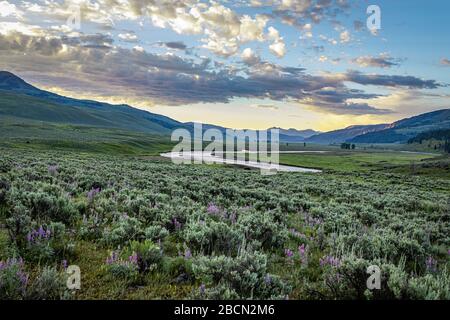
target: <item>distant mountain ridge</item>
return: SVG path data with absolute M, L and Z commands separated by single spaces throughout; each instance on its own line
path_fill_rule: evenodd
M 66 97 L 34 87 L 12 73 L 5 71 L 0 71 L 0 115 L 50 122 L 66 123 L 77 125 L 86 125 L 121 129 L 163 135 L 170 135 L 174 128 L 184 128 L 192 132 L 194 123 L 190 122 L 183 123 L 165 116 L 134 108 L 127 105 L 115 105 L 89 100 L 83 100 Z M 306 130 L 286 129 L 280 128 L 280 142 L 302 142 L 306 138 L 318 132 L 310 129 Z M 224 134 L 227 128 L 210 124 L 203 124 L 203 130 L 216 129 Z
M 64 123 L 78 125 L 86 125 L 121 129 L 163 135 L 168 135 L 175 127 L 184 127 L 184 124 L 165 116 L 152 113 L 125 105 L 112 105 L 100 102 L 88 100 L 82 100 L 61 96 L 47 91 L 41 90 L 27 83 L 10 72 L 0 71 L 0 115 L 50 122 Z
M 326 144 L 340 143 L 345 142 L 355 137 L 366 134 L 371 132 L 378 131 L 388 128 L 390 124 L 379 124 L 377 125 L 356 125 L 350 126 L 346 128 L 332 131 L 319 134 L 312 136 L 305 140 L 305 141 L 309 143 Z
M 450 129 L 450 109 L 443 109 L 404 119 L 395 122 L 383 129 L 356 136 L 348 140 L 348 142 L 355 143 L 405 143 L 419 134 L 430 131 L 442 129 Z
M 132 107 L 127 105 L 113 105 L 91 100 L 83 100 L 66 97 L 34 87 L 12 73 L 5 71 L 0 71 L 0 116 L 16 119 L 27 119 L 37 121 L 79 125 L 93 126 L 101 128 L 111 128 L 166 136 L 169 136 L 175 128 L 184 128 L 193 132 L 193 122 L 183 123 L 168 117 Z M 443 109 L 400 120 L 391 124 L 361 125 L 350 126 L 346 128 L 322 133 L 310 129 L 304 130 L 276 128 L 270 128 L 280 130 L 280 143 L 297 143 L 301 142 L 323 144 L 329 144 L 346 142 L 357 143 L 403 143 L 423 132 L 450 128 L 450 109 Z M 225 133 L 227 128 L 209 124 L 203 124 L 203 130 L 213 128 Z

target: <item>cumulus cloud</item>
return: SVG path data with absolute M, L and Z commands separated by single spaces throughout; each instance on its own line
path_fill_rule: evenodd
M 441 60 L 441 64 L 445 66 L 450 66 L 450 60 L 446 58 L 442 58 Z
M 242 61 L 246 64 L 250 66 L 252 66 L 260 63 L 261 62 L 261 58 L 250 48 L 245 48 L 247 49 L 244 49 L 241 55 Z
M 375 98 L 381 95 L 348 88 L 344 83 L 351 82 L 363 85 L 373 85 L 390 88 L 395 87 L 403 88 L 426 89 L 438 88 L 442 86 L 434 80 L 425 80 L 410 76 L 396 76 L 372 74 L 365 74 L 355 71 L 337 74 L 310 75 L 305 69 L 296 67 L 284 67 L 277 64 L 259 60 L 251 49 L 242 51 L 243 62 L 247 59 L 248 68 L 241 70 L 240 75 L 230 67 L 217 65 L 213 68 L 209 59 L 194 60 L 180 57 L 173 53 L 155 54 L 147 52 L 142 48 L 128 49 L 117 47 L 108 35 L 95 34 L 91 35 L 81 34 L 73 37 L 37 36 L 11 31 L 0 35 L 0 68 L 27 75 L 33 80 L 48 87 L 57 86 L 92 96 L 103 97 L 126 96 L 135 100 L 167 105 L 180 105 L 203 102 L 228 102 L 234 98 L 247 98 L 270 99 L 274 101 L 289 100 L 338 114 L 384 114 L 390 111 L 372 107 L 363 101 Z M 353 99 L 362 99 L 363 102 L 353 103 Z
M 273 42 L 269 47 L 270 51 L 276 56 L 280 58 L 285 56 L 286 50 L 286 46 L 283 39 L 280 35 L 278 30 L 273 27 L 269 27 L 268 32 L 267 38 Z
M 137 35 L 131 32 L 126 32 L 128 33 L 122 33 L 118 34 L 118 37 L 122 40 L 126 42 L 138 42 L 138 38 Z
M 350 1 L 344 0 L 306 0 L 302 1 L 296 0 L 273 0 L 269 2 L 276 8 L 274 14 L 282 18 L 282 21 L 291 25 L 301 27 L 307 22 L 318 23 L 327 18 L 330 19 L 335 19 L 338 15 L 346 12 L 350 6 Z
M 180 41 L 176 41 L 172 42 L 158 42 L 158 45 L 161 46 L 165 47 L 169 49 L 180 50 L 185 50 L 187 49 L 187 45 L 184 42 Z
M 351 60 L 352 63 L 356 64 L 361 67 L 371 67 L 388 68 L 399 65 L 399 60 L 393 58 L 389 55 L 385 53 L 383 53 L 378 56 L 362 56 Z
M 340 42 L 342 43 L 346 43 L 350 42 L 351 38 L 350 33 L 348 30 L 346 30 L 340 33 Z
M 15 6 L 17 5 L 11 3 L 7 1 L 0 1 L 0 17 L 4 17 L 2 18 L 8 17 L 12 17 L 19 18 L 19 19 L 23 18 L 23 12 L 19 9 Z

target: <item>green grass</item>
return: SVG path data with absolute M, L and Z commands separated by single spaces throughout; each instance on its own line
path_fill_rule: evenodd
M 414 163 L 419 163 L 425 160 L 434 158 L 434 155 L 417 154 L 394 152 L 387 152 L 341 151 L 334 151 L 321 154 L 284 154 L 280 155 L 280 163 L 290 165 L 327 170 L 346 172 L 356 171 L 383 170 L 387 168 L 392 168 L 400 166 L 408 166 Z
M 132 132 L 118 129 L 105 128 L 79 125 L 70 125 L 27 120 L 18 120 L 14 118 L 4 118 L 0 120 L 0 134 L 3 138 L 0 142 L 0 147 L 40 150 L 51 150 L 71 151 L 115 154 L 136 155 L 155 155 L 165 151 L 170 151 L 174 144 L 169 137 L 136 132 Z

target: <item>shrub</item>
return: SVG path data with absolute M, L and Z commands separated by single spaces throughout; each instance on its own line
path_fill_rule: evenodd
M 52 267 L 45 267 L 40 274 L 32 284 L 28 292 L 27 297 L 28 299 L 37 300 L 59 300 L 67 297 L 65 278 L 65 276 L 59 272 L 56 268 Z
M 24 264 L 22 259 L 11 258 L 4 261 L 0 261 L 0 300 L 14 300 L 21 299 L 25 294 L 28 281 L 28 274 L 24 270 Z
M 0 206 L 5 205 L 6 203 L 7 195 L 8 190 L 9 192 L 10 186 L 10 185 L 6 180 L 0 179 Z
M 137 263 L 139 272 L 146 272 L 158 268 L 161 264 L 163 256 L 159 247 L 149 240 L 143 241 L 145 242 L 131 241 L 128 247 L 123 250 L 122 256 L 131 256 L 136 255 L 137 259 Z
M 238 227 L 243 234 L 245 234 L 245 238 L 250 241 L 254 240 L 259 242 L 263 248 L 267 249 L 274 248 L 281 248 L 287 240 L 289 236 L 287 228 L 279 223 L 274 221 L 270 212 L 253 212 L 251 213 L 241 214 L 238 219 Z
M 105 229 L 103 233 L 102 241 L 107 244 L 116 246 L 125 244 L 128 241 L 136 239 L 142 234 L 141 227 L 141 223 L 135 218 L 129 216 L 125 214 L 120 214 L 114 223 L 110 227 Z
M 145 238 L 153 241 L 156 240 L 162 240 L 167 236 L 169 235 L 169 231 L 165 228 L 161 226 L 157 225 L 153 225 L 148 227 L 144 230 Z
M 120 256 L 120 252 L 116 251 L 113 251 L 110 256 L 106 261 L 105 267 L 108 272 L 114 277 L 126 280 L 127 281 L 133 282 L 137 280 L 139 275 L 139 268 L 137 259 L 137 255 L 133 254 L 126 259 L 122 259 Z
M 229 254 L 236 254 L 239 246 L 242 241 L 243 237 L 236 229 L 221 221 L 217 222 L 212 220 L 202 221 L 198 222 L 194 221 L 190 221 L 185 227 L 182 234 L 183 239 L 189 247 L 196 251 L 202 252 L 204 254 L 211 254 L 212 252 Z
M 284 299 L 289 291 L 289 287 L 282 282 L 278 277 L 271 275 L 267 273 L 267 259 L 265 255 L 257 252 L 251 253 L 243 251 L 235 258 L 224 256 L 215 256 L 211 257 L 203 256 L 193 261 L 193 272 L 196 278 L 207 286 L 204 292 L 205 298 L 212 299 Z

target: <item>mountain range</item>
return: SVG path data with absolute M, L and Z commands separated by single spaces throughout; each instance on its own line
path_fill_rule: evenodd
M 175 128 L 184 128 L 193 131 L 193 122 L 183 123 L 162 115 L 153 113 L 126 105 L 115 105 L 89 100 L 83 100 L 66 97 L 34 87 L 12 73 L 5 71 L 0 71 L 0 115 L 4 118 L 20 121 L 36 121 L 51 123 L 120 129 L 120 130 L 158 135 L 168 137 Z M 276 128 L 280 130 L 280 141 L 284 143 L 296 143 L 303 142 L 321 144 L 333 144 L 345 142 L 358 143 L 404 143 L 420 133 L 433 130 L 450 128 L 450 109 L 443 109 L 400 120 L 390 124 L 364 125 L 351 126 L 346 128 L 323 133 L 309 129 L 303 130 Z M 208 124 L 203 124 L 203 129 L 215 128 L 225 133 L 225 127 Z

